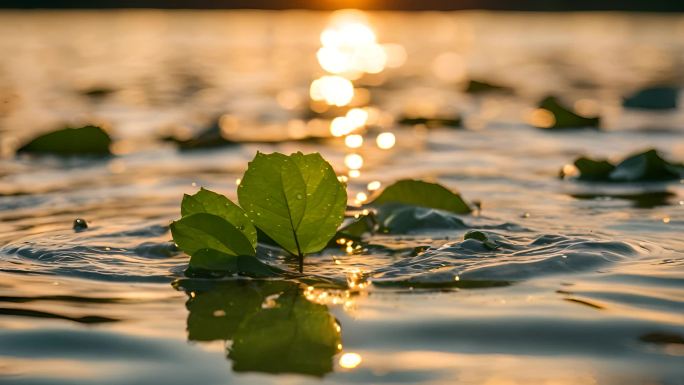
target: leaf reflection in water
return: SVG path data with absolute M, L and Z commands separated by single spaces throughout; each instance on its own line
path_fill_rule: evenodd
M 333 356 L 341 350 L 341 329 L 335 317 L 330 314 L 326 306 L 308 300 L 304 293 L 304 287 L 298 283 L 286 281 L 258 281 L 238 280 L 210 283 L 188 280 L 178 282 L 179 288 L 185 291 L 189 297 L 186 306 L 189 312 L 187 322 L 188 340 L 195 341 L 229 340 L 233 343 L 227 345 L 227 357 L 233 361 L 233 371 L 240 372 L 293 373 L 321 376 L 333 371 Z

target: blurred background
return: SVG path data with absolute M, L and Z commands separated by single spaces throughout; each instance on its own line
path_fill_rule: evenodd
M 69 1 L 3 0 L 0 12 L 0 295 L 0 384 L 55 384 L 320 383 L 320 378 L 297 376 L 295 367 L 282 377 L 229 371 L 225 361 L 231 342 L 222 317 L 236 309 L 222 290 L 196 301 L 192 281 L 186 290 L 170 283 L 183 279 L 188 257 L 174 248 L 167 226 L 179 216 L 180 199 L 204 186 L 233 198 L 243 172 L 256 152 L 321 152 L 348 187 L 350 206 L 361 206 L 385 186 L 405 177 L 437 181 L 460 193 L 478 209 L 468 216 L 447 215 L 446 227 L 399 235 L 374 234 L 364 247 L 348 243 L 308 257 L 305 271 L 361 286 L 355 293 L 316 292 L 315 299 L 339 319 L 345 354 L 326 358 L 328 384 L 389 383 L 465 384 L 682 384 L 684 180 L 671 172 L 684 158 L 684 13 L 683 1 L 552 1 L 548 0 L 298 1 Z M 659 150 L 666 180 L 578 181 L 574 160 L 583 155 L 616 163 L 650 148 Z M 510 249 L 494 251 L 470 247 L 462 238 L 467 228 L 491 232 Z M 453 285 L 464 272 L 483 280 L 513 282 L 510 286 L 470 290 Z M 294 266 L 284 253 L 268 250 L 264 260 L 288 269 Z M 192 312 L 217 332 L 192 337 Z M 367 277 L 398 280 L 400 286 L 382 289 L 361 281 Z M 435 290 L 413 291 L 416 280 Z
M 643 1 L 637 0 L 605 0 L 601 1 L 579 0 L 521 0 L 517 1 L 499 0 L 425 0 L 421 1 L 403 0 L 327 0 L 323 1 L 303 0 L 278 1 L 268 0 L 200 0 L 196 1 L 184 0 L 103 0 L 93 1 L 71 0 L 23 0 L 6 0 L 1 7 L 32 8 L 176 8 L 213 8 L 280 9 L 304 9 L 333 10 L 343 8 L 353 8 L 369 10 L 452 10 L 475 9 L 506 10 L 551 11 L 590 10 L 670 11 L 683 11 L 684 7 L 680 2 L 672 0 Z

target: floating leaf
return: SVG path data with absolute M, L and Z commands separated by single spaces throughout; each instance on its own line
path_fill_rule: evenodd
M 677 108 L 679 93 L 679 89 L 674 87 L 662 86 L 657 87 L 653 87 L 640 90 L 626 98 L 623 103 L 623 107 L 638 109 L 660 110 L 675 109 Z
M 174 241 L 179 247 L 183 251 L 192 256 L 201 250 L 206 249 L 212 249 L 230 255 L 240 255 L 255 256 L 255 250 L 250 241 L 241 231 L 232 224 L 219 216 L 205 213 L 197 213 L 182 218 L 174 222 L 170 226 Z
M 585 117 L 578 114 L 566 107 L 562 105 L 556 97 L 550 96 L 540 102 L 538 106 L 539 108 L 547 111 L 552 114 L 554 119 L 553 124 L 541 128 L 555 128 L 559 129 L 568 128 L 598 128 L 600 123 L 600 117 Z
M 255 249 L 257 245 L 257 232 L 249 218 L 243 210 L 229 199 L 222 195 L 206 189 L 202 188 L 195 195 L 184 195 L 181 205 L 181 215 L 186 216 L 198 213 L 206 213 L 218 216 L 224 219 L 230 223 L 243 233 Z
M 611 173 L 615 168 L 615 166 L 606 160 L 594 160 L 586 157 L 582 157 L 575 160 L 574 164 L 580 173 L 579 179 L 586 180 L 603 180 L 608 179 Z
M 388 203 L 397 203 L 443 210 L 459 214 L 467 214 L 471 212 L 469 205 L 458 195 L 441 185 L 417 180 L 401 180 L 385 188 L 369 205 L 376 206 Z
M 39 136 L 17 150 L 23 152 L 41 154 L 51 154 L 64 156 L 75 155 L 110 155 L 111 153 L 109 148 L 112 141 L 110 137 L 102 128 L 90 125 L 78 128 L 72 128 L 68 127 Z
M 305 155 L 299 152 L 288 156 L 277 153 L 269 154 L 257 153 L 256 157 L 251 161 L 238 189 L 239 202 L 255 225 L 287 251 L 300 257 L 300 271 L 304 254 L 316 252 L 323 249 L 336 232 L 343 219 L 347 198 L 345 186 L 338 180 L 331 166 L 317 153 Z
M 238 372 L 243 371 L 254 371 L 272 373 L 296 373 L 320 376 L 333 370 L 332 358 L 339 350 L 341 340 L 340 329 L 335 319 L 328 311 L 326 306 L 308 301 L 299 288 L 291 288 L 282 293 L 272 305 L 246 317 L 234 333 L 234 339 L 228 357 L 233 360 L 233 369 Z
M 636 154 L 630 156 L 621 162 L 616 166 L 605 160 L 594 160 L 583 157 L 576 160 L 575 165 L 578 169 L 580 173 L 578 179 L 596 181 L 626 182 L 649 181 L 662 181 L 679 179 L 684 177 L 684 165 L 671 163 L 660 156 L 657 151 L 652 148 L 643 152 Z

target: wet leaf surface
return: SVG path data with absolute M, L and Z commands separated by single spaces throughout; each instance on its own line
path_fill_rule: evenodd
M 194 195 L 184 195 L 181 205 L 181 214 L 183 217 L 198 213 L 206 213 L 218 216 L 229 222 L 244 234 L 255 249 L 257 242 L 257 233 L 254 226 L 244 211 L 229 199 L 222 195 L 203 188 Z
M 250 241 L 241 231 L 232 224 L 219 216 L 205 213 L 198 213 L 186 216 L 172 223 L 170 226 L 173 238 L 175 242 L 181 250 L 192 256 L 201 250 L 208 249 L 212 249 L 230 255 L 238 255 L 255 256 L 255 250 Z
M 322 250 L 336 233 L 338 226 L 342 223 L 346 204 L 346 189 L 338 180 L 331 166 L 318 153 L 305 155 L 301 153 L 296 153 L 289 156 L 277 153 L 269 154 L 258 153 L 247 169 L 238 190 L 239 202 L 255 225 L 273 240 L 290 253 L 301 256 Z

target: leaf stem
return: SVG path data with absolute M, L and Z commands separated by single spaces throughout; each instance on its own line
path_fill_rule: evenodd
M 303 273 L 303 270 L 304 256 L 301 250 L 298 240 L 297 235 L 295 230 L 293 228 L 293 232 L 295 243 L 297 248 L 299 264 L 299 274 Z

